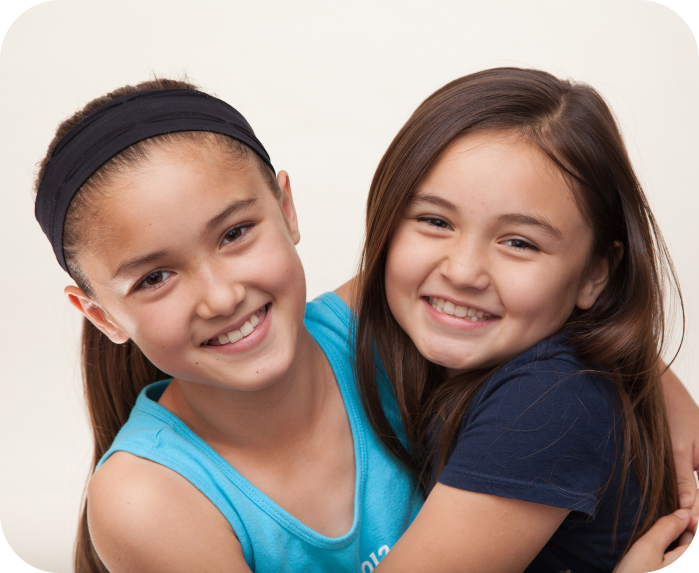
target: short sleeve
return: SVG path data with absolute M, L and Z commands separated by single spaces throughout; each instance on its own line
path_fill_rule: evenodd
M 574 362 L 555 358 L 502 367 L 477 393 L 468 408 L 460 432 L 452 446 L 453 451 L 438 482 L 455 488 L 560 507 L 594 516 L 597 504 L 610 477 L 616 452 L 617 430 L 615 423 L 615 394 L 610 380 L 603 376 L 582 372 Z

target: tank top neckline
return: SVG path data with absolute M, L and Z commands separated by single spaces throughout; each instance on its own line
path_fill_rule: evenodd
M 321 534 L 312 529 L 279 505 L 249 481 L 203 440 L 193 432 L 173 413 L 156 402 L 172 379 L 167 379 L 149 385 L 144 393 L 139 396 L 135 407 L 161 420 L 170 426 L 180 435 L 210 459 L 226 477 L 259 507 L 282 526 L 297 536 L 314 545 L 326 548 L 340 548 L 352 542 L 359 532 L 366 479 L 367 463 L 366 441 L 358 407 L 358 397 L 353 390 L 352 380 L 347 380 L 342 370 L 342 358 L 328 341 L 324 340 L 323 332 L 315 332 L 311 324 L 306 324 L 310 334 L 322 349 L 331 367 L 340 390 L 352 433 L 355 464 L 354 512 L 352 525 L 347 533 L 339 537 L 329 537 Z M 351 311 L 335 293 L 326 293 L 315 300 L 324 302 L 345 324 Z

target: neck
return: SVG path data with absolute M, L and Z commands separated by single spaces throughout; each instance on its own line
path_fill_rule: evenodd
M 174 413 L 195 433 L 215 449 L 238 449 L 253 450 L 261 453 L 287 447 L 310 434 L 322 414 L 325 401 L 329 398 L 334 382 L 334 376 L 322 350 L 303 326 L 292 367 L 282 377 L 262 390 L 248 392 L 174 379 L 158 402 Z

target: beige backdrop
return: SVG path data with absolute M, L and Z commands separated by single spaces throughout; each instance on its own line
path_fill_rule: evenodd
M 238 108 L 250 121 L 278 168 L 290 172 L 303 237 L 299 249 L 306 269 L 309 299 L 340 284 L 353 274 L 362 237 L 364 202 L 373 170 L 392 137 L 424 97 L 448 81 L 476 70 L 499 65 L 533 66 L 592 84 L 609 100 L 621 124 L 629 151 L 671 248 L 685 295 L 688 334 L 675 368 L 699 401 L 699 270 L 696 235 L 699 209 L 696 169 L 699 146 L 699 54 L 690 29 L 677 15 L 659 4 L 637 0 L 356 1 L 316 1 L 58 0 L 31 8 L 16 21 L 6 35 L 0 55 L 0 253 L 2 314 L 0 404 L 0 517 L 7 542 L 22 559 L 45 570 L 67 572 L 91 447 L 79 379 L 77 313 L 69 309 L 61 291 L 67 282 L 33 216 L 32 177 L 58 122 L 89 100 L 121 84 L 143 80 L 154 74 L 177 76 L 186 72 L 192 80 Z

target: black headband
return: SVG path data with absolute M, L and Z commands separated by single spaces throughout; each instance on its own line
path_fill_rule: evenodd
M 52 245 L 56 258 L 64 270 L 68 271 L 63 252 L 63 227 L 68 208 L 77 191 L 100 167 L 120 152 L 140 141 L 159 135 L 184 131 L 204 131 L 222 134 L 237 140 L 249 147 L 274 171 L 268 154 L 243 116 L 227 103 L 199 91 L 184 89 L 162 89 L 135 92 L 109 101 L 92 112 L 59 141 L 52 153 L 38 190 L 35 207 L 35 216 Z

